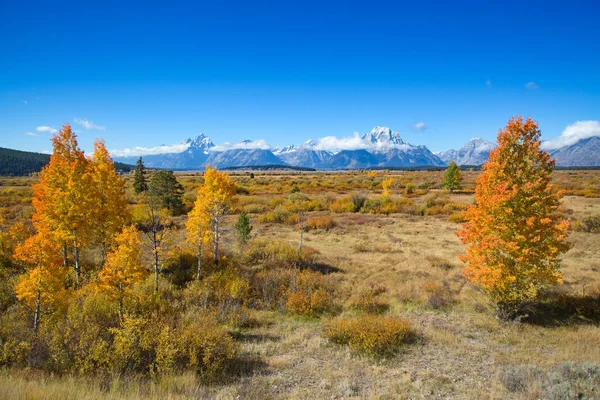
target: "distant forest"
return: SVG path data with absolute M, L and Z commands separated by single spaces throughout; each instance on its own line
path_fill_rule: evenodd
M 40 172 L 43 167 L 48 163 L 51 155 L 10 149 L 0 147 L 0 176 L 25 176 L 36 172 Z M 134 166 L 126 164 L 115 162 L 115 167 L 117 171 L 128 172 L 135 168 Z

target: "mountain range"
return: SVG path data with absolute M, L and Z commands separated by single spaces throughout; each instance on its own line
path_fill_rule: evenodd
M 397 167 L 443 167 L 453 160 L 459 165 L 480 165 L 486 162 L 495 143 L 479 138 L 472 139 L 460 149 L 433 153 L 424 145 L 415 146 L 405 141 L 398 132 L 382 126 L 376 126 L 370 132 L 360 136 L 356 134 L 351 146 L 340 145 L 339 149 L 325 150 L 320 143 L 310 140 L 299 146 L 271 147 L 262 141 L 255 142 L 247 140 L 239 143 L 216 146 L 211 139 L 203 134 L 193 139 L 188 139 L 180 144 L 185 150 L 181 152 L 149 155 L 142 157 L 146 166 L 152 168 L 201 170 L 206 165 L 222 168 L 246 166 L 285 165 L 326 170 Z M 600 166 L 600 137 L 592 137 L 550 152 L 557 159 L 558 166 Z M 117 161 L 133 164 L 138 157 L 113 157 Z

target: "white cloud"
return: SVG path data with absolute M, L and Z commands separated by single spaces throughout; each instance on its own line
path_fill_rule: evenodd
M 36 127 L 36 129 L 37 132 L 45 132 L 49 133 L 54 134 L 58 132 L 58 130 L 48 126 L 40 126 Z
M 339 138 L 335 136 L 329 136 L 318 139 L 312 148 L 315 150 L 323 150 L 337 152 L 335 151 L 350 150 L 359 150 L 378 151 L 395 148 L 406 150 L 412 147 L 407 144 L 395 144 L 384 141 L 379 141 L 374 143 L 362 137 L 359 133 L 355 132 L 352 137 L 345 137 Z
M 426 130 L 427 128 L 426 124 L 425 123 L 421 121 L 422 122 L 418 122 L 412 127 L 415 129 L 422 132 Z
M 107 129 L 103 126 L 98 125 L 86 119 L 84 119 L 74 118 L 74 122 L 82 126 L 86 129 L 91 130 L 93 129 L 98 130 L 103 130 Z
M 31 132 L 26 132 L 25 135 L 30 136 L 39 136 L 35 133 Z
M 189 143 L 178 143 L 180 144 L 168 145 L 163 145 L 155 147 L 149 148 L 137 146 L 133 148 L 126 148 L 122 150 L 114 150 L 110 151 L 111 156 L 116 157 L 136 157 L 150 155 L 172 153 L 180 153 L 188 149 L 190 145 Z
M 595 136 L 600 136 L 600 121 L 589 120 L 587 121 L 578 121 L 566 127 L 563 131 L 557 138 L 543 142 L 542 147 L 546 149 L 556 149 L 573 144 L 582 139 L 583 139 Z
M 355 132 L 353 137 L 347 137 L 339 138 L 335 136 L 328 136 L 318 139 L 316 143 L 313 147 L 316 150 L 339 151 L 337 150 L 354 150 L 367 149 L 372 146 L 371 144 L 361 138 L 359 134 Z
M 269 150 L 272 148 L 265 140 L 261 139 L 260 140 L 250 141 L 245 141 L 233 144 L 228 142 L 212 147 L 209 151 L 217 151 L 219 152 L 228 150 L 241 149 L 256 149 Z
M 28 101 L 27 100 L 23 100 L 24 105 L 25 104 L 28 104 Z
M 489 87 L 493 86 L 492 85 L 492 81 L 488 79 L 486 82 L 486 86 Z
M 526 89 L 531 90 L 535 90 L 539 88 L 539 85 L 532 81 L 530 82 L 528 82 L 525 86 Z

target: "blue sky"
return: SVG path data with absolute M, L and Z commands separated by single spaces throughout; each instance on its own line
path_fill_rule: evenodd
M 50 150 L 50 131 L 69 121 L 79 133 L 80 146 L 89 151 L 95 137 L 104 137 L 110 150 L 175 143 L 204 132 L 216 143 L 263 139 L 272 145 L 300 144 L 306 140 L 333 135 L 340 137 L 367 132 L 375 125 L 389 126 L 413 144 L 426 144 L 432 151 L 459 147 L 474 136 L 492 140 L 512 115 L 530 116 L 539 121 L 545 139 L 552 139 L 571 129 L 571 135 L 600 134 L 600 3 L 596 1 L 455 1 L 265 2 L 168 2 L 155 7 L 147 2 L 41 2 L 6 0 L 0 3 L 0 146 L 35 151 Z

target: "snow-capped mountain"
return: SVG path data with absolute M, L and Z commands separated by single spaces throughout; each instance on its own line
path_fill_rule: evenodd
M 447 163 L 454 161 L 459 165 L 481 165 L 485 163 L 489 157 L 490 151 L 497 146 L 493 143 L 484 139 L 478 138 L 472 139 L 460 149 L 458 150 L 451 149 L 437 154 L 441 160 Z
M 362 139 L 369 143 L 374 144 L 374 149 L 380 151 L 395 146 L 409 144 L 401 138 L 400 133 L 393 131 L 388 127 L 380 126 L 376 126 L 367 134 L 363 135 Z
M 254 141 L 247 140 L 236 144 L 227 143 L 215 146 L 208 136 L 202 135 L 179 143 L 186 148 L 183 152 L 148 155 L 142 158 L 148 167 L 178 169 L 200 169 L 207 165 L 223 168 L 235 166 L 250 166 L 278 164 L 321 169 L 333 169 L 416 166 L 444 166 L 444 162 L 424 146 L 415 146 L 408 143 L 396 132 L 387 127 L 377 126 L 369 132 L 361 136 L 357 134 L 352 138 L 338 139 L 332 136 L 315 141 L 311 139 L 299 146 L 293 145 L 272 148 L 262 140 Z M 134 163 L 138 156 L 134 157 L 116 157 L 120 161 Z M 338 143 L 341 148 L 335 148 Z
M 211 151 L 209 156 L 205 163 L 206 164 L 220 169 L 223 168 L 238 166 L 260 166 L 281 164 L 285 164 L 281 159 L 274 155 L 272 151 L 258 148 L 239 148 L 237 149 L 231 149 L 223 151 Z
M 144 164 L 148 167 L 153 168 L 184 169 L 191 168 L 189 169 L 202 168 L 208 158 L 211 149 L 215 146 L 209 137 L 202 134 L 194 138 L 190 138 L 181 143 L 187 149 L 179 153 L 168 153 L 148 155 L 143 157 Z M 134 164 L 138 156 L 130 157 L 116 157 L 115 160 L 117 161 Z
M 561 166 L 600 166 L 600 137 L 596 136 L 580 140 L 574 144 L 569 146 L 565 146 L 556 150 L 550 151 L 551 156 L 556 159 L 556 165 Z
M 271 150 L 273 154 L 279 156 L 283 154 L 291 153 L 297 150 L 299 148 L 298 147 L 292 144 L 287 146 L 281 147 L 275 147 Z

